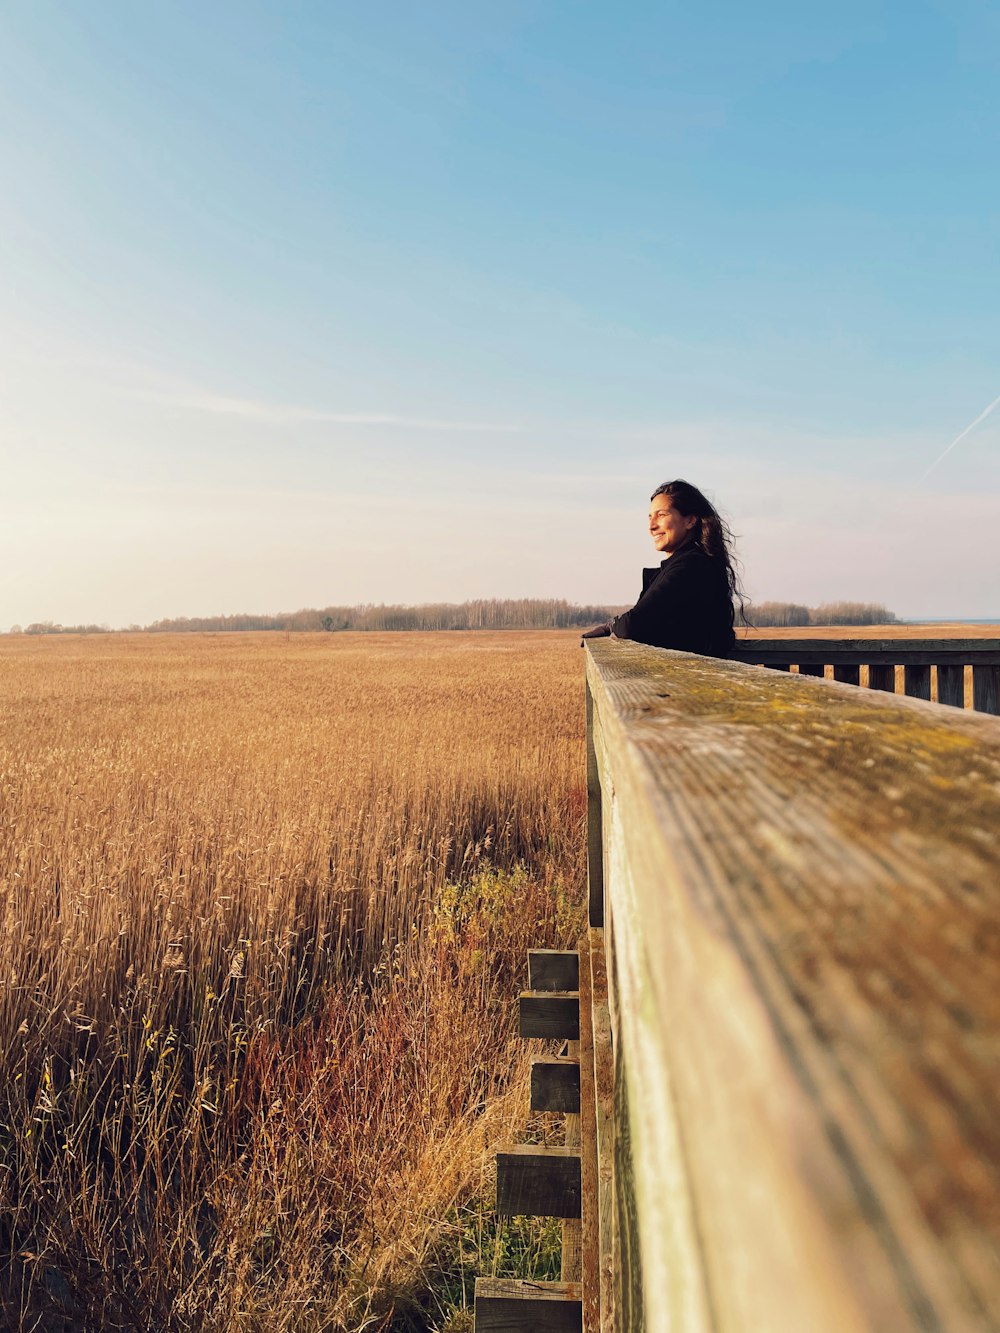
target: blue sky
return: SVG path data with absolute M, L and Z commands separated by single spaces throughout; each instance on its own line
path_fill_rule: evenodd
M 143 622 L 158 616 L 352 602 L 528 595 L 629 602 L 649 552 L 643 521 L 651 485 L 678 474 L 708 489 L 733 520 L 754 597 L 883 599 L 902 615 L 1000 616 L 1000 409 L 923 477 L 948 444 L 1000 391 L 1000 7 L 986 3 L 599 5 L 77 4 L 37 2 L 0 9 L 0 440 L 8 482 L 0 496 L 0 625 L 33 620 Z

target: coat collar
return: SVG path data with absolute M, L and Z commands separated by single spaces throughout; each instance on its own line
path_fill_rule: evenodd
M 666 567 L 681 556 L 701 549 L 693 542 L 688 542 L 671 555 L 664 558 L 658 566 L 643 569 L 643 592 L 647 589 L 651 583 L 662 571 Z

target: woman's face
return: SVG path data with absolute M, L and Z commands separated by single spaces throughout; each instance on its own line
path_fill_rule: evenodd
M 676 509 L 668 496 L 659 493 L 651 502 L 649 513 L 649 530 L 656 550 L 665 556 L 671 555 L 686 542 L 697 520 L 696 516 L 682 516 Z

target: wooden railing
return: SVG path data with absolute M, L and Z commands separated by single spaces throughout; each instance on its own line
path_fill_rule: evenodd
M 822 677 L 828 667 L 834 680 L 889 692 L 896 692 L 957 707 L 970 706 L 977 711 L 1000 714 L 1000 639 L 835 639 L 808 638 L 800 639 L 740 639 L 735 660 L 783 670 L 797 669 L 800 674 Z
M 794 675 L 606 640 L 588 644 L 589 929 L 576 954 L 534 960 L 532 991 L 521 1000 L 522 1034 L 564 1036 L 575 1045 L 538 1061 L 539 1104 L 570 1110 L 566 1148 L 516 1149 L 497 1160 L 500 1211 L 568 1216 L 563 1283 L 482 1282 L 479 1329 L 646 1330 L 673 1333 L 890 1333 L 921 1330 L 981 1333 L 1000 1325 L 1000 726 L 993 718 Z M 924 666 L 895 644 L 892 663 L 873 661 L 866 647 L 854 665 Z M 802 646 L 770 643 L 749 650 L 783 653 L 802 666 Z

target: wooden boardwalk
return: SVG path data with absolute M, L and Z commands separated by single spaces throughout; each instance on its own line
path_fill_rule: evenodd
M 580 950 L 580 1039 L 582 1284 L 547 1302 L 576 1328 L 791 1333 L 1000 1330 L 1000 720 L 847 684 L 604 640 L 589 647 L 591 929 Z M 528 1304 L 519 1328 L 570 1327 L 537 1319 Z M 492 1327 L 485 1287 L 480 1328 Z

